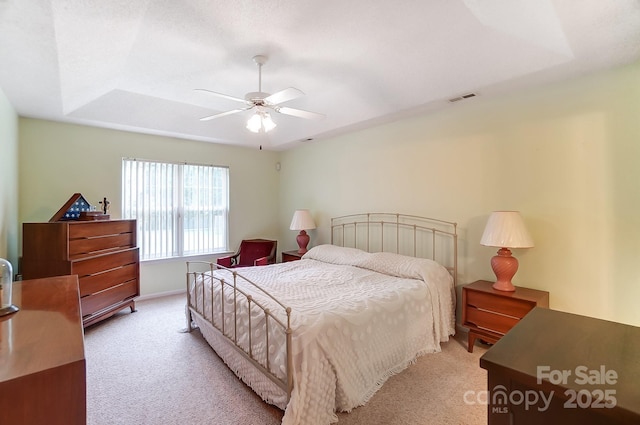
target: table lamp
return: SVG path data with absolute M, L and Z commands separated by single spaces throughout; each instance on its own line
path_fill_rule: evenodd
M 299 209 L 301 210 L 296 210 L 292 219 L 290 226 L 290 230 L 299 230 L 300 232 L 296 238 L 299 248 L 298 253 L 303 254 L 307 252 L 307 246 L 309 242 L 310 238 L 306 231 L 306 230 L 315 229 L 316 227 L 315 223 L 310 213 L 307 209 Z
M 493 211 L 489 217 L 483 234 L 480 243 L 485 246 L 499 247 L 497 254 L 491 260 L 491 266 L 496 276 L 497 280 L 493 285 L 494 289 L 502 291 L 515 291 L 515 288 L 511 281 L 518 269 L 518 260 L 513 257 L 509 248 L 530 248 L 534 246 L 532 239 L 525 226 L 522 218 L 519 212 L 515 211 Z

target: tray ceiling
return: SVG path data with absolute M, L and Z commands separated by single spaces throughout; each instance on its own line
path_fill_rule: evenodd
M 636 0 L 407 0 L 398 2 L 361 0 L 340 1 L 326 0 L 269 1 L 153 0 L 0 0 L 0 87 L 21 116 L 236 145 L 282 150 L 308 139 L 316 140 L 416 113 L 457 106 L 447 100 L 472 92 L 479 98 L 561 80 L 636 61 L 640 55 L 640 3 Z M 271 93 L 293 86 L 306 94 L 285 105 L 327 115 L 317 122 L 275 113 L 271 114 L 278 127 L 268 134 L 251 134 L 245 127 L 250 111 L 202 122 L 199 118 L 239 107 L 237 103 L 194 90 L 202 88 L 243 98 L 246 93 L 258 91 L 258 70 L 251 58 L 259 53 L 270 57 L 262 69 L 262 90 Z

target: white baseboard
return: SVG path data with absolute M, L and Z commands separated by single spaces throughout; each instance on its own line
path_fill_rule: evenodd
M 180 290 L 175 290 L 163 292 L 148 294 L 139 296 L 136 300 L 137 301 L 142 301 L 157 298 L 169 296 L 182 294 L 186 294 L 186 289 L 178 289 Z

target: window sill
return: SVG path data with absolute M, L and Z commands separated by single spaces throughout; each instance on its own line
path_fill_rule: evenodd
M 187 261 L 215 261 L 215 259 L 221 257 L 234 254 L 234 252 L 230 251 L 225 251 L 221 252 L 205 254 L 200 254 L 177 257 L 173 257 L 153 259 L 140 260 L 140 263 L 148 264 L 161 263 L 179 262 L 183 263 Z

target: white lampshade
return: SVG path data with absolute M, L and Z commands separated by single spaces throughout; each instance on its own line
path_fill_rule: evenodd
M 301 209 L 295 211 L 290 226 L 290 230 L 304 230 L 315 229 L 316 227 L 315 223 L 308 209 Z
M 525 226 L 524 222 L 519 212 L 515 211 L 494 211 L 490 215 L 480 242 L 481 245 L 505 248 L 530 248 L 534 246 L 533 241 Z

